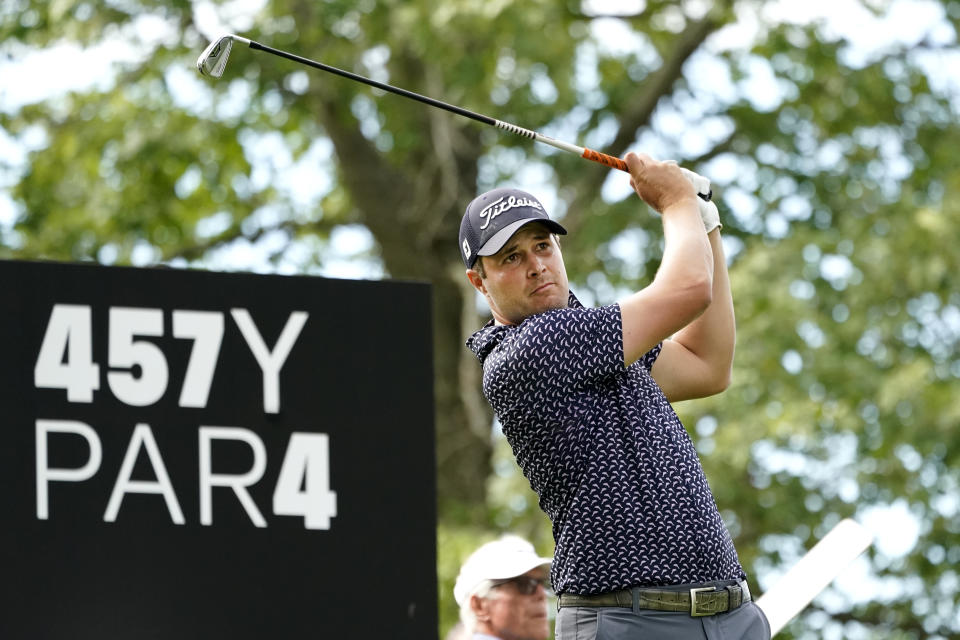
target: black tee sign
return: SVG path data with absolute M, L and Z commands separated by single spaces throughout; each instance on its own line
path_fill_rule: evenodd
M 203 638 L 436 638 L 436 555 L 430 288 L 425 284 L 1 261 L 0 336 L 0 514 L 0 639 Z

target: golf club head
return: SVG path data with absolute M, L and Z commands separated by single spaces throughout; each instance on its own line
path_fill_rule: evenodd
M 226 64 L 233 45 L 234 36 L 230 35 L 226 35 L 214 40 L 203 52 L 197 60 L 197 68 L 201 74 L 218 78 L 222 76 Z

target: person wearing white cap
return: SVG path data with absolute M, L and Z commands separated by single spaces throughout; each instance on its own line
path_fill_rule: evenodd
M 460 608 L 460 618 L 471 640 L 546 640 L 550 633 L 547 612 L 548 575 L 552 560 L 538 555 L 531 543 L 517 536 L 505 536 L 500 539 L 483 545 L 473 552 L 462 566 L 454 587 L 454 596 Z

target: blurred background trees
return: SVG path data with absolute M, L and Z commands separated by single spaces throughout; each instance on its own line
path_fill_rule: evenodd
M 960 170 L 955 158 L 960 138 L 959 1 L 835 1 L 819 15 L 817 3 L 532 0 L 528 2 L 280 0 L 110 0 L 102 2 L 12 0 L 0 10 L 0 257 L 421 280 L 433 283 L 441 634 L 456 620 L 451 588 L 459 563 L 477 544 L 506 530 L 528 536 L 544 554 L 553 550 L 549 528 L 479 392 L 479 367 L 462 342 L 484 320 L 485 310 L 465 281 L 455 244 L 462 209 L 477 192 L 508 182 L 534 191 L 571 232 L 563 246 L 574 289 L 586 303 L 606 303 L 649 282 L 661 255 L 659 221 L 630 193 L 627 176 L 443 112 L 238 46 L 219 82 L 198 76 L 192 64 L 211 38 L 225 30 L 616 156 L 638 149 L 710 176 L 721 212 L 737 306 L 739 339 L 733 384 L 721 397 L 678 405 L 749 574 L 761 592 L 840 518 L 854 516 L 879 536 L 871 553 L 780 636 L 794 638 L 945 638 L 960 635 L 960 405 L 956 400 L 960 367 L 960 251 Z

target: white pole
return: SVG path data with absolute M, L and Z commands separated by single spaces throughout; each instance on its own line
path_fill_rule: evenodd
M 769 590 L 757 600 L 757 604 L 764 612 L 771 626 L 771 635 L 774 636 L 804 608 L 858 556 L 872 544 L 874 536 L 862 526 L 850 519 L 844 519 L 821 540 Z

